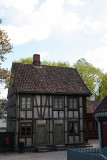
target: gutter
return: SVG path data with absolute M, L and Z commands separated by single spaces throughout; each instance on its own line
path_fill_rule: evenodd
M 102 112 L 98 113 L 94 113 L 93 116 L 96 117 L 107 117 L 107 112 Z

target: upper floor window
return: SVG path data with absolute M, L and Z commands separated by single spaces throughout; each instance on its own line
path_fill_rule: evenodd
M 69 109 L 78 109 L 78 99 L 74 97 L 70 97 L 69 100 Z
M 31 97 L 26 97 L 28 96 L 24 97 L 25 96 L 21 97 L 21 109 L 31 109 L 32 105 L 32 101 Z
M 54 109 L 63 109 L 63 97 L 54 97 Z

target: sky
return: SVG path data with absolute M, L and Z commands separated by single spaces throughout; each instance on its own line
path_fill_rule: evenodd
M 40 54 L 41 61 L 45 60 L 52 61 L 65 61 L 69 62 L 71 66 L 80 58 L 84 58 L 90 63 L 99 68 L 104 72 L 107 72 L 107 67 L 106 63 L 107 59 L 107 0 L 0 0 L 0 18 L 3 22 L 0 26 L 0 28 L 7 32 L 13 46 L 13 52 L 6 55 L 7 60 L 3 64 L 2 62 L 2 67 L 8 68 L 10 70 L 13 62 L 22 58 L 33 57 L 33 54 Z M 0 93 L 0 97 L 6 97 L 7 91 L 2 88 Z

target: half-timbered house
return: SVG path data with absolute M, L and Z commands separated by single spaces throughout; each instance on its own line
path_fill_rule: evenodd
M 25 147 L 34 147 L 36 148 L 40 146 L 51 146 L 64 145 L 79 144 L 84 143 L 84 132 L 86 116 L 86 97 L 91 95 L 91 93 L 82 80 L 76 69 L 72 68 L 51 66 L 44 66 L 40 65 L 40 55 L 33 55 L 33 64 L 29 64 L 13 63 L 12 66 L 12 70 L 11 70 L 14 75 L 14 80 L 12 85 L 8 92 L 7 123 L 7 131 L 11 131 L 15 132 L 15 143 L 17 147 L 19 142 L 24 142 Z

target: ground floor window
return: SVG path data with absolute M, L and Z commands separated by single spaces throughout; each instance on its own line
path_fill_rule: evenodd
M 97 130 L 98 129 L 98 125 L 97 122 L 89 122 L 89 130 Z
M 69 131 L 69 135 L 72 135 L 79 134 L 79 123 L 77 122 L 69 122 L 68 127 Z
M 20 123 L 19 126 L 19 131 L 20 137 L 32 137 L 32 123 Z

